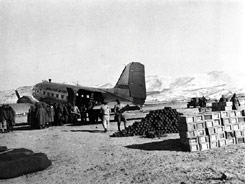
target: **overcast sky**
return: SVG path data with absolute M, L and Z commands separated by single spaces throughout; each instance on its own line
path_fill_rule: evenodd
M 58 82 L 78 82 L 83 85 L 91 85 L 116 82 L 125 65 L 131 62 L 142 62 L 145 66 L 146 75 L 170 75 L 174 76 L 208 72 L 218 70 L 241 72 L 245 71 L 245 36 L 245 5 L 244 1 L 212 0 L 195 0 L 191 1 L 185 0 L 101 0 L 97 1 L 89 0 L 0 0 L 0 90 L 12 89 L 25 85 L 33 85 L 45 79 L 51 78 Z

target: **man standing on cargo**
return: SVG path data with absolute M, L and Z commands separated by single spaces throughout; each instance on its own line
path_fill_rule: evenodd
M 240 103 L 237 96 L 236 97 L 236 93 L 235 92 L 231 99 L 232 105 L 232 110 L 238 110 L 238 109 L 240 105 Z
M 104 127 L 104 132 L 107 132 L 109 130 L 110 116 L 110 108 L 105 101 L 104 103 L 103 101 L 103 104 L 101 108 L 102 121 L 103 129 Z
M 127 121 L 123 112 L 124 112 L 124 108 L 123 106 L 117 98 L 116 102 L 118 103 L 114 106 L 115 118 L 116 122 L 117 120 L 118 130 L 119 131 L 121 131 L 120 128 L 121 121 L 125 122 L 124 123 L 124 127 L 126 130 L 126 125 Z

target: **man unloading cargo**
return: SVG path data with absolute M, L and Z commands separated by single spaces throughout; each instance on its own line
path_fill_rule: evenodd
M 237 93 L 234 93 L 230 101 L 232 102 L 232 110 L 238 110 L 238 109 L 240 105 L 240 103 L 238 98 L 236 94 Z
M 104 132 L 107 132 L 109 130 L 110 116 L 110 108 L 105 101 L 104 103 L 103 101 L 103 104 L 101 108 L 102 121 L 103 129 L 104 127 Z
M 120 128 L 121 121 L 125 122 L 124 123 L 124 127 L 126 130 L 126 125 L 127 121 L 124 113 L 125 109 L 118 99 L 116 100 L 117 104 L 114 106 L 115 118 L 116 122 L 117 120 L 118 127 L 118 131 L 121 131 Z

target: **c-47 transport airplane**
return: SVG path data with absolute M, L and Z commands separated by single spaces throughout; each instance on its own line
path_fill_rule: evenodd
M 140 63 L 136 62 L 132 62 L 127 65 L 124 69 L 119 79 L 114 88 L 99 88 L 79 86 L 51 82 L 51 80 L 36 84 L 33 88 L 33 94 L 32 92 L 33 97 L 39 101 L 50 103 L 69 103 L 73 105 L 79 105 L 83 104 L 88 107 L 88 104 L 91 100 L 95 102 L 95 105 L 99 105 L 103 102 L 112 102 L 117 99 L 124 103 L 129 104 L 133 104 L 138 106 L 142 106 L 144 104 L 146 97 L 145 74 L 144 65 Z

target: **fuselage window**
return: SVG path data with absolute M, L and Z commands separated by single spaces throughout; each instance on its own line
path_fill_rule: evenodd
M 64 95 L 61 95 L 61 98 L 64 99 Z
M 51 97 L 54 97 L 54 93 L 50 94 L 53 96 Z
M 47 92 L 43 91 L 43 95 L 47 94 L 45 93 Z
M 56 98 L 59 98 L 59 94 L 56 94 Z
M 47 95 L 49 96 L 50 94 L 48 91 Z

